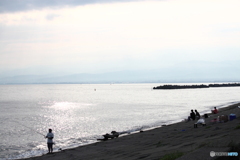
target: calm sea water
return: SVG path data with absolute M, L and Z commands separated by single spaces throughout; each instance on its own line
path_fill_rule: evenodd
M 109 133 L 113 130 L 120 132 L 131 132 L 143 129 L 147 129 L 175 122 L 181 121 L 189 115 L 191 109 L 197 109 L 202 114 L 208 112 L 214 107 L 223 107 L 240 101 L 240 87 L 213 88 L 201 89 L 165 90 L 152 90 L 152 88 L 161 84 L 150 84 L 76 84 L 22 85 L 0 85 L 0 160 L 24 158 L 41 155 L 47 153 L 46 140 L 43 136 L 47 134 L 49 128 L 52 128 L 55 135 L 55 143 L 54 148 L 57 152 L 59 148 L 65 149 L 96 142 L 96 138 L 102 138 L 102 134 Z

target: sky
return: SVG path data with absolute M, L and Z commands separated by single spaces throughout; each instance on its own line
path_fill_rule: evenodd
M 32 73 L 66 72 L 77 73 L 98 73 L 127 70 L 137 70 L 160 69 L 175 66 L 198 63 L 200 65 L 208 62 L 221 64 L 222 63 L 240 62 L 240 0 L 234 0 L 144 0 L 146 1 L 136 0 L 65 0 L 0 0 L 0 72 L 7 72 L 13 70 L 27 70 L 31 69 Z

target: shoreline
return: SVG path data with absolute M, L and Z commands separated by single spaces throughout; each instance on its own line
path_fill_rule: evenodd
M 106 160 L 117 159 L 130 159 L 128 160 L 137 159 L 152 160 L 156 159 L 159 160 L 167 154 L 178 154 L 179 160 L 184 159 L 215 159 L 218 157 L 210 157 L 210 151 L 221 152 L 234 151 L 234 150 L 240 154 L 240 140 L 238 136 L 240 132 L 240 107 L 239 109 L 240 103 L 236 103 L 219 109 L 219 114 L 206 113 L 211 117 L 205 119 L 206 123 L 206 126 L 198 126 L 198 128 L 194 128 L 194 124 L 198 121 L 183 122 L 179 122 L 155 128 L 138 133 L 133 133 L 128 135 L 124 135 L 114 139 L 110 139 L 106 141 L 102 141 L 87 145 L 81 146 L 75 148 L 63 150 L 52 154 L 46 154 L 41 156 L 22 159 L 23 160 L 52 160 L 91 159 L 102 159 Z M 218 116 L 231 114 L 232 113 L 236 114 L 237 118 L 231 121 L 223 123 L 215 123 L 210 121 Z

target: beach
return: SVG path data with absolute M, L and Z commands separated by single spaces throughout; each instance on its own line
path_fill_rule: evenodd
M 73 160 L 77 159 L 88 160 L 113 160 L 111 159 L 120 160 L 124 159 L 127 160 L 141 159 L 148 160 L 161 160 L 159 159 L 172 156 L 176 156 L 178 160 L 188 159 L 203 160 L 224 158 L 222 159 L 232 158 L 239 159 L 239 155 L 234 157 L 222 157 L 218 156 L 210 157 L 210 151 L 219 152 L 226 152 L 231 151 L 240 153 L 240 140 L 239 136 L 240 130 L 240 111 L 240 103 L 219 109 L 219 113 L 215 114 L 208 113 L 209 117 L 205 118 L 206 126 L 198 125 L 198 127 L 194 129 L 194 124 L 198 121 L 190 121 L 188 122 L 184 121 L 177 123 L 160 127 L 154 129 L 123 136 L 105 141 L 101 141 L 96 143 L 71 149 L 63 150 L 52 154 L 48 154 L 37 157 L 28 158 L 23 160 Z M 211 121 L 222 115 L 228 115 L 235 114 L 237 118 L 223 123 Z

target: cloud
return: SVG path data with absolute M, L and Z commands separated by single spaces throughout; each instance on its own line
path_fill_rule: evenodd
M 23 11 L 30 10 L 36 10 L 44 8 L 56 8 L 68 6 L 76 6 L 89 4 L 100 3 L 106 3 L 119 2 L 138 1 L 136 0 L 1 0 L 0 3 L 0 13 L 13 12 Z
M 52 20 L 60 16 L 56 14 L 48 14 L 46 17 L 47 20 Z
M 50 4 L 42 0 L 44 9 L 0 14 L 0 68 L 19 68 L 30 67 L 36 65 L 42 66 L 51 65 L 56 65 L 64 67 L 73 65 L 78 72 L 83 72 L 99 70 L 110 70 L 153 68 L 168 66 L 178 62 L 183 62 L 187 60 L 199 60 L 220 61 L 226 59 L 239 59 L 240 23 L 238 16 L 240 12 L 238 7 L 240 2 L 236 1 L 219 0 L 215 1 L 202 0 L 193 2 L 187 0 L 175 1 L 171 0 L 165 1 L 147 1 L 123 3 L 117 3 L 95 4 L 80 6 L 74 6 L 72 0 L 68 4 L 60 0 Z M 60 6 L 72 4 L 72 6 L 58 8 L 56 9 L 49 6 Z M 99 1 L 102 2 L 116 2 L 114 1 Z M 35 4 L 31 6 L 41 7 Z

